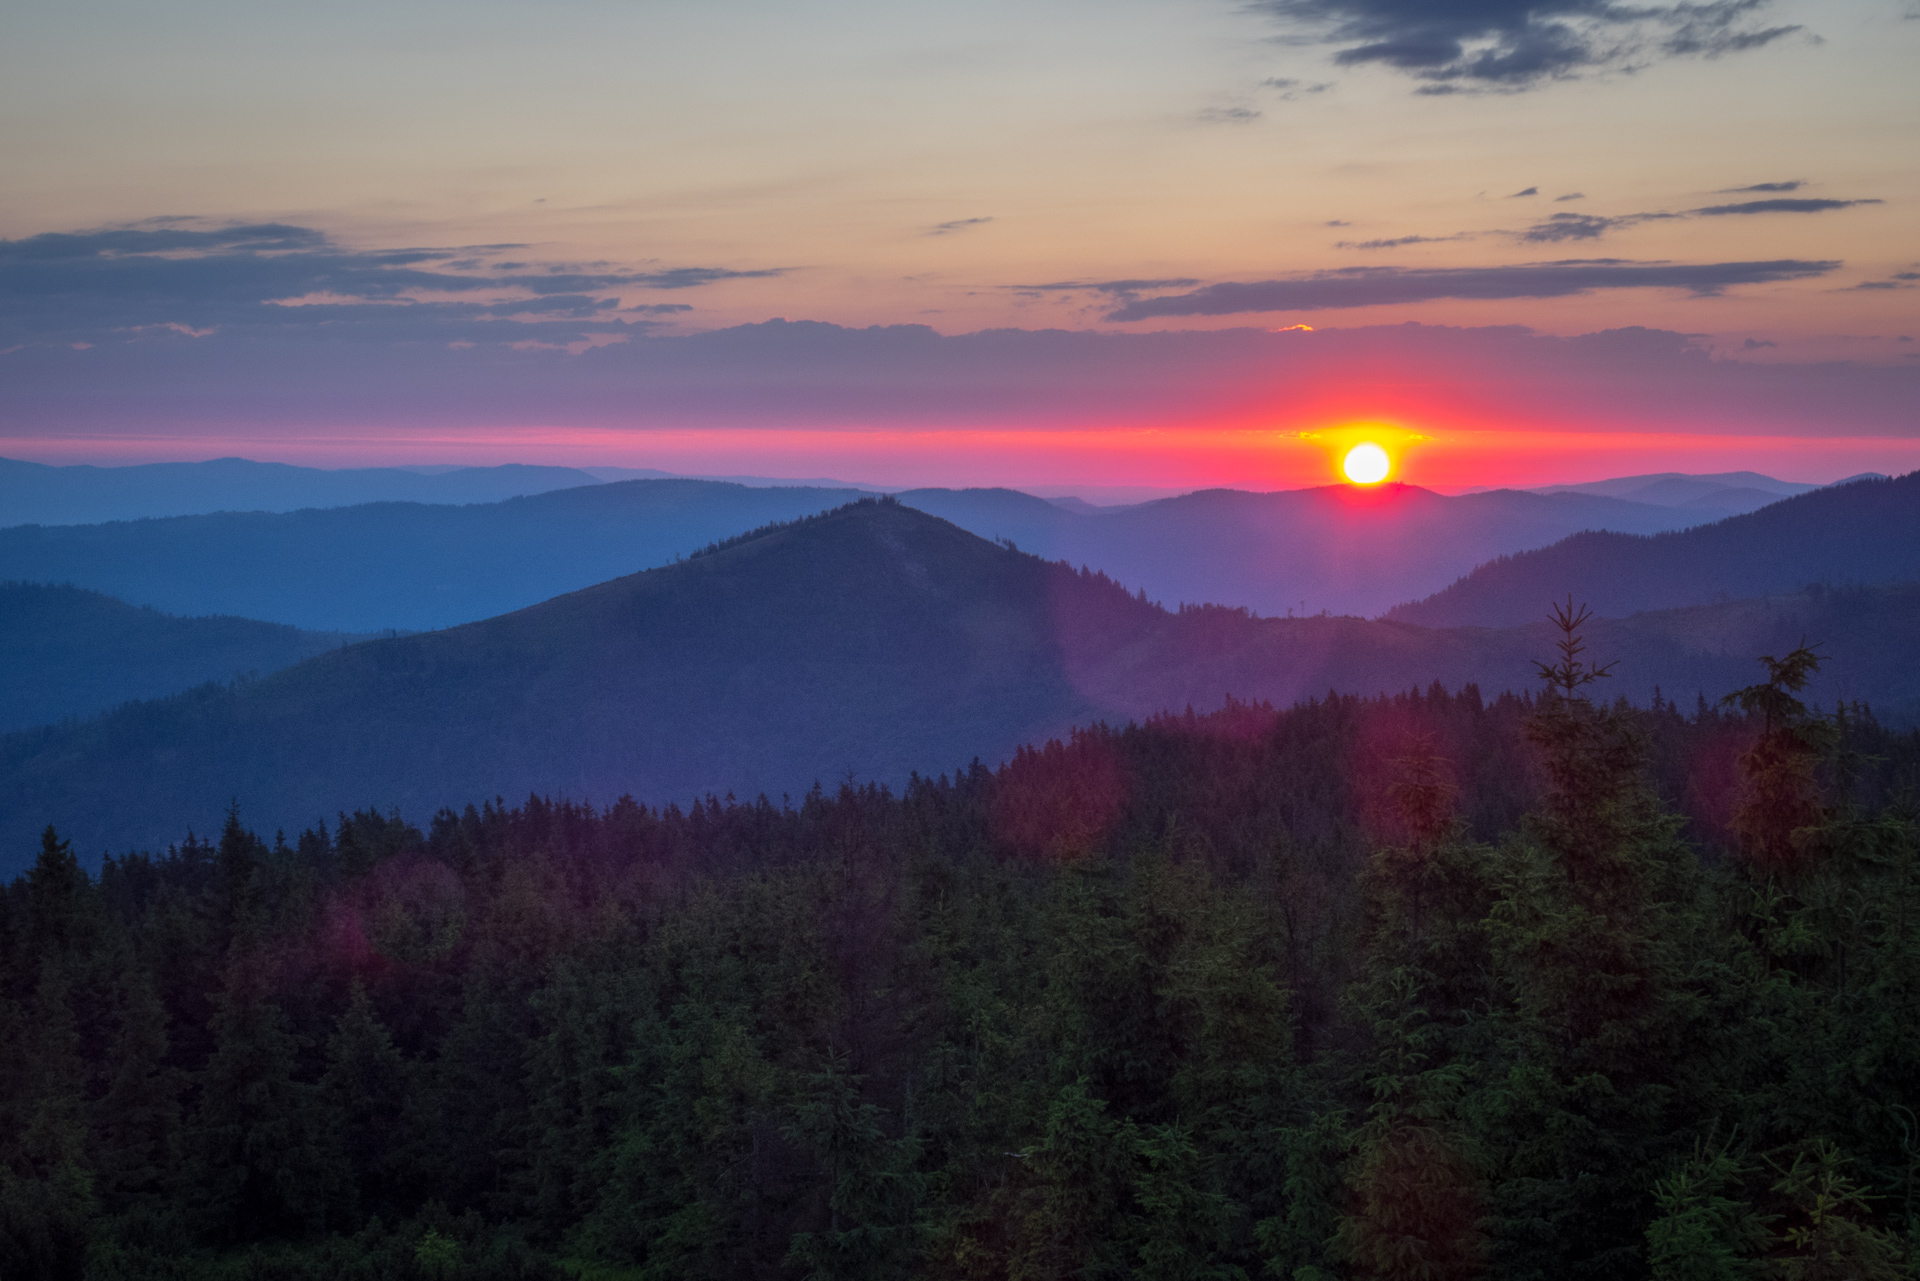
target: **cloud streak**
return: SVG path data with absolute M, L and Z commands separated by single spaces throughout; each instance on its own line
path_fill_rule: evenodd
M 1737 285 L 1774 283 L 1821 276 L 1838 269 L 1839 261 L 1785 260 L 1691 264 L 1604 259 L 1587 259 L 1486 267 L 1452 268 L 1350 267 L 1274 280 L 1212 284 L 1187 293 L 1132 299 L 1109 314 L 1110 321 L 1125 322 L 1164 318 L 1346 309 L 1445 300 L 1493 300 L 1567 297 L 1609 289 L 1652 288 L 1681 290 L 1699 296 L 1711 296 Z
M 1858 206 L 1883 204 L 1881 199 L 1854 199 L 1848 200 L 1797 198 L 1775 198 L 1697 208 L 1691 212 L 1704 216 L 1748 215 L 1778 213 L 1816 213 Z

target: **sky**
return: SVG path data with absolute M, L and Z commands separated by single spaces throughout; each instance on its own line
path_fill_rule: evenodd
M 1542 0 L 980 0 L 970 3 L 576 0 L 304 6 L 82 0 L 10 13 L 0 68 L 0 455 L 44 461 L 117 463 L 237 455 L 323 465 L 531 462 L 844 477 L 878 483 L 1284 487 L 1326 480 L 1343 445 L 1366 435 L 1390 445 L 1401 479 L 1441 487 L 1562 482 L 1638 472 L 1754 470 L 1815 482 L 1920 463 L 1920 0 Z

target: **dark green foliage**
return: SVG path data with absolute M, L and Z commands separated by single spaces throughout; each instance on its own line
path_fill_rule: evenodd
M 93 878 L 49 831 L 31 871 L 0 891 L 0 1275 L 31 1277 L 1000 1279 L 1660 1278 L 1908 1277 L 1920 1231 L 1920 844 L 1913 802 L 1920 743 L 1860 716 L 1602 704 L 1583 654 L 1568 650 L 1543 698 L 1426 693 L 1228 710 L 1089 732 L 944 779 L 813 792 L 793 806 L 708 800 L 687 809 L 502 802 L 439 813 L 426 832 L 368 810 L 269 843 L 230 810 L 216 841 L 109 860 Z M 1793 839 L 1819 856 L 1783 869 L 1751 857 L 1735 798 L 1766 804 L 1784 784 L 1746 749 L 1784 724 L 1805 729 L 1820 804 Z

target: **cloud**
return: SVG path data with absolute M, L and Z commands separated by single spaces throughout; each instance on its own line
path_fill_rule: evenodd
M 1171 288 L 1187 288 L 1200 284 L 1199 280 L 1192 278 L 1175 278 L 1147 279 L 1142 278 L 1105 281 L 1066 281 L 1004 286 L 1015 292 L 1036 294 L 1080 292 L 1089 292 L 1113 296 L 1130 297 L 1140 293 Z
M 1673 220 L 1694 216 L 1753 215 L 1776 213 L 1814 213 L 1860 205 L 1884 203 L 1878 199 L 1836 200 L 1777 198 L 1694 209 L 1683 212 L 1643 212 L 1612 216 L 1566 213 L 1557 213 L 1517 234 L 1521 241 L 1533 243 L 1555 243 L 1596 239 L 1609 232 L 1651 221 Z
M 1260 87 L 1278 91 L 1279 98 L 1283 101 L 1293 101 L 1303 94 L 1317 94 L 1333 88 L 1333 82 L 1318 82 L 1309 84 L 1298 79 L 1271 77 L 1260 82 Z
M 1334 247 L 1364 250 L 1374 250 L 1395 248 L 1413 244 L 1438 243 L 1472 238 L 1468 233 L 1459 233 L 1453 235 L 1436 237 L 1416 235 L 1387 239 L 1379 239 L 1357 242 L 1338 241 Z
M 626 340 L 575 352 L 554 333 L 519 331 L 519 339 L 547 344 L 514 350 L 504 342 L 336 342 L 312 325 L 274 336 L 224 330 L 205 338 L 102 343 L 84 352 L 46 344 L 0 357 L 0 417 L 11 435 L 167 438 L 235 437 L 221 452 L 245 452 L 276 436 L 428 436 L 456 428 L 462 440 L 528 441 L 527 429 L 619 432 L 630 450 L 644 450 L 647 430 L 707 427 L 934 430 L 1128 428 L 1218 430 L 1222 422 L 1313 425 L 1345 412 L 1441 426 L 1554 430 L 1912 437 L 1912 406 L 1920 400 L 1920 362 L 1896 359 L 1916 347 L 1886 343 L 1886 365 L 1715 356 L 1709 344 L 1682 334 L 1635 328 L 1563 338 L 1512 326 L 1470 328 L 1398 324 L 1270 333 L 1267 325 L 1126 333 L 1006 329 L 946 336 L 918 324 L 858 328 L 796 320 L 670 336 L 628 328 Z
M 217 225 L 191 219 L 169 219 L 123 227 L 43 234 L 0 243 L 0 348 L 39 343 L 161 342 L 164 332 L 188 337 L 210 330 L 270 337 L 306 332 L 330 341 L 507 343 L 533 341 L 563 346 L 654 322 L 621 318 L 619 293 L 631 290 L 690 290 L 728 280 L 779 275 L 779 271 L 696 266 L 640 271 L 494 258 L 524 244 L 357 251 L 315 229 L 274 223 Z M 627 316 L 690 310 L 685 303 L 629 309 Z
M 1643 288 L 1681 289 L 1699 296 L 1717 295 L 1730 286 L 1785 281 L 1825 275 L 1842 265 L 1837 261 L 1787 260 L 1690 264 L 1604 259 L 1589 259 L 1484 267 L 1450 268 L 1352 267 L 1299 275 L 1288 279 L 1212 284 L 1188 293 L 1131 299 L 1107 317 L 1122 322 L 1159 318 L 1341 309 L 1453 299 L 1483 300 L 1566 297 L 1602 289 Z
M 1770 348 L 1775 348 L 1779 345 L 1775 341 L 1747 338 L 1742 345 L 1743 350 L 1754 350 Z
M 938 224 L 927 234 L 936 236 L 952 234 L 970 227 L 987 224 L 994 221 L 993 216 L 983 216 L 954 220 Z
M 1883 204 L 1881 199 L 1865 199 L 1843 200 L 1799 198 L 1776 198 L 1699 208 L 1690 212 L 1706 216 L 1745 215 L 1773 213 L 1814 213 L 1862 205 Z
M 1522 190 L 1512 193 L 1508 198 L 1516 198 L 1537 196 L 1538 192 L 1537 186 L 1531 186 Z
M 1720 189 L 1720 194 L 1773 193 L 1786 193 L 1795 191 L 1806 185 L 1805 180 L 1790 180 L 1792 181 L 1765 182 L 1732 188 Z
M 1567 202 L 1586 198 L 1584 192 L 1573 192 L 1556 197 L 1554 202 L 1558 203 Z
M 1514 91 L 1603 71 L 1626 71 L 1674 57 L 1716 57 L 1761 47 L 1802 29 L 1796 25 L 1756 26 L 1753 21 L 1771 0 L 1682 0 L 1678 3 L 1631 4 L 1610 0 L 1254 0 L 1254 8 L 1277 20 L 1314 29 L 1322 40 L 1341 46 L 1333 61 L 1342 66 L 1380 64 L 1424 81 L 1421 92 Z
M 1216 107 L 1204 109 L 1196 113 L 1196 118 L 1208 123 L 1246 124 L 1261 118 L 1262 112 L 1253 109 L 1235 106 L 1236 107 Z
M 1520 240 L 1535 243 L 1559 243 L 1568 241 L 1596 239 L 1607 232 L 1647 221 L 1673 219 L 1682 215 L 1667 213 L 1643 213 L 1615 216 L 1602 216 L 1572 213 L 1558 213 L 1518 234 Z
M 1325 221 L 1324 225 L 1330 228 L 1335 228 L 1351 226 L 1350 222 L 1338 219 Z

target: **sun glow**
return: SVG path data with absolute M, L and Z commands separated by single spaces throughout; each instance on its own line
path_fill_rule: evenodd
M 1342 469 L 1348 480 L 1357 485 L 1370 486 L 1384 481 L 1391 471 L 1391 460 L 1386 451 L 1378 444 L 1368 441 L 1353 446 L 1344 457 Z

